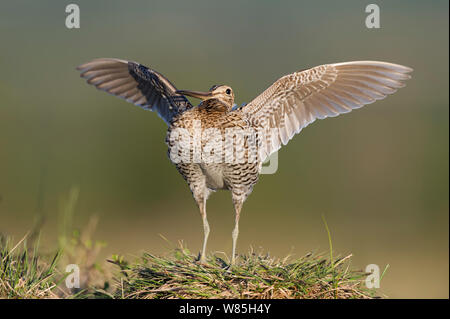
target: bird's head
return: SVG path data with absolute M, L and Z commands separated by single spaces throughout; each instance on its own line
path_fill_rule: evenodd
M 232 88 L 226 85 L 213 85 L 208 92 L 204 92 L 184 90 L 180 90 L 176 92 L 176 93 L 193 97 L 198 98 L 204 101 L 214 99 L 216 99 L 226 105 L 230 111 L 234 103 L 234 94 Z

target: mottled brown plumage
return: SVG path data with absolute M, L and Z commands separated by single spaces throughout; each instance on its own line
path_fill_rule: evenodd
M 281 78 L 246 106 L 233 109 L 234 101 L 233 89 L 225 85 L 213 86 L 208 92 L 180 91 L 167 79 L 159 73 L 135 62 L 116 59 L 97 59 L 78 67 L 82 77 L 86 78 L 88 83 L 137 105 L 156 112 L 169 126 L 166 139 L 169 157 L 188 184 L 201 213 L 204 229 L 204 238 L 200 258 L 201 263 L 205 261 L 207 240 L 209 233 L 209 226 L 206 213 L 206 201 L 212 191 L 224 189 L 231 192 L 236 214 L 233 234 L 232 265 L 235 261 L 235 252 L 240 214 L 243 204 L 252 191 L 257 181 L 262 162 L 271 154 L 287 143 L 296 134 L 315 120 L 346 113 L 380 99 L 404 86 L 404 81 L 411 77 L 407 74 L 413 70 L 400 65 L 383 62 L 371 61 L 348 62 L 324 65 L 287 75 Z M 186 95 L 204 100 L 194 108 L 187 99 Z
M 233 242 L 232 263 L 234 263 L 235 250 L 238 233 L 238 226 L 242 205 L 252 191 L 254 186 L 258 180 L 260 162 L 251 162 L 247 161 L 248 153 L 245 153 L 243 163 L 226 163 L 224 158 L 216 163 L 206 163 L 201 160 L 196 164 L 194 160 L 194 148 L 190 147 L 190 161 L 174 164 L 189 186 L 194 198 L 199 207 L 204 227 L 204 240 L 200 260 L 204 262 L 206 250 L 206 244 L 209 233 L 209 226 L 206 215 L 206 201 L 212 191 L 224 189 L 230 190 L 235 210 L 235 227 L 233 231 Z M 210 129 L 216 129 L 215 133 L 211 132 L 209 137 L 203 138 L 201 142 L 202 148 L 206 146 L 206 142 L 217 136 L 221 139 L 222 146 L 226 144 L 226 129 L 237 129 L 244 130 L 251 127 L 244 113 L 232 110 L 234 98 L 231 88 L 224 86 L 214 86 L 209 93 L 203 96 L 197 92 L 177 91 L 182 93 L 205 99 L 199 106 L 175 116 L 168 130 L 166 141 L 169 147 L 168 153 L 171 158 L 171 149 L 178 147 L 177 142 L 170 139 L 174 129 L 186 129 L 189 133 L 189 139 L 193 142 L 196 129 L 202 132 L 206 132 Z M 244 147 L 248 143 L 244 142 Z

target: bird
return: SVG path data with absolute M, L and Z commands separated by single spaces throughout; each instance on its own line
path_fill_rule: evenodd
M 318 119 L 337 116 L 382 99 L 405 86 L 405 81 L 411 78 L 412 68 L 397 64 L 379 61 L 358 61 L 324 64 L 283 76 L 248 103 L 237 107 L 233 89 L 227 85 L 214 85 L 207 91 L 179 90 L 162 74 L 137 62 L 113 58 L 97 58 L 77 67 L 81 77 L 96 88 L 123 99 L 144 109 L 156 112 L 167 125 L 166 143 L 168 147 L 168 156 L 187 183 L 200 212 L 203 225 L 203 244 L 197 261 L 202 264 L 206 264 L 206 250 L 210 229 L 207 218 L 206 201 L 213 192 L 219 190 L 230 190 L 235 213 L 234 227 L 232 231 L 232 250 L 230 266 L 236 265 L 236 247 L 239 231 L 239 223 L 242 207 L 258 180 L 262 164 L 272 154 L 276 152 L 304 128 Z M 199 99 L 200 103 L 195 107 L 186 97 Z M 245 133 L 234 135 L 233 131 Z

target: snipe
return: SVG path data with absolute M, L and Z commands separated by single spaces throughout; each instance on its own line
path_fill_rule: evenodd
M 231 191 L 235 212 L 235 225 L 232 235 L 232 257 L 231 264 L 235 264 L 236 246 L 242 205 L 251 192 L 258 179 L 259 170 L 263 161 L 313 121 L 342 114 L 384 98 L 404 86 L 404 81 L 410 78 L 411 68 L 391 63 L 372 61 L 363 61 L 328 64 L 283 76 L 248 104 L 238 108 L 234 107 L 234 93 L 230 86 L 216 85 L 206 92 L 190 91 L 180 91 L 163 75 L 138 63 L 119 59 L 101 58 L 85 63 L 77 68 L 89 84 L 141 107 L 156 112 L 168 125 L 167 139 L 169 157 L 188 184 L 199 209 L 203 221 L 204 239 L 199 262 L 205 262 L 207 239 L 210 231 L 206 211 L 206 201 L 213 190 L 225 189 Z M 185 96 L 198 98 L 203 101 L 195 108 Z

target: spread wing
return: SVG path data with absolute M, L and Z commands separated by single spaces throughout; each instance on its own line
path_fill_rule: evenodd
M 99 58 L 76 67 L 81 72 L 80 76 L 86 79 L 88 84 L 94 85 L 98 89 L 119 97 L 129 102 L 148 110 L 156 111 L 161 118 L 169 125 L 174 115 L 181 113 L 193 107 L 185 96 L 176 93 L 176 87 L 166 78 L 161 74 L 136 62 L 110 58 Z
M 245 113 L 254 127 L 265 129 L 265 136 L 262 147 L 265 149 L 261 155 L 263 159 L 277 150 L 305 127 L 317 119 L 336 116 L 342 114 L 384 98 L 404 86 L 404 81 L 410 78 L 408 74 L 413 69 L 403 66 L 384 62 L 370 61 L 356 61 L 350 62 L 322 65 L 306 70 L 287 75 L 279 79 L 261 94 L 240 110 Z

